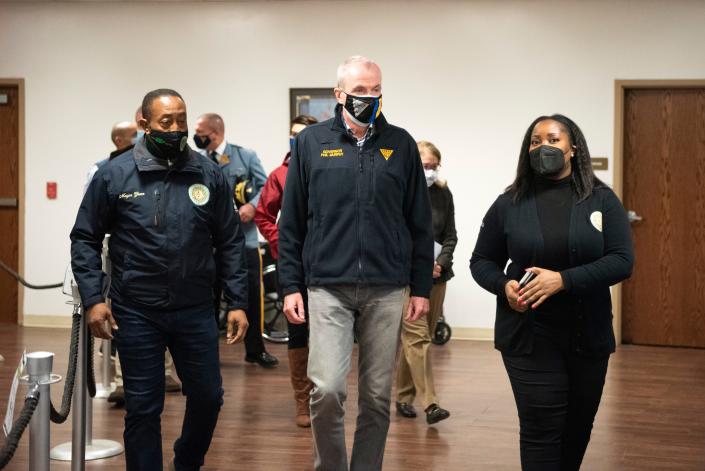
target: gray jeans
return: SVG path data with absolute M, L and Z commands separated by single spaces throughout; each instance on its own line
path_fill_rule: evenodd
M 351 471 L 381 471 L 390 418 L 390 397 L 406 288 L 389 286 L 336 285 L 321 287 L 311 287 L 308 292 L 310 329 L 308 374 L 314 385 L 311 395 L 311 417 L 315 457 L 315 471 L 348 471 L 344 428 L 345 402 L 347 395 L 346 377 L 350 370 L 355 331 L 359 347 L 358 372 L 359 397 L 357 422 L 350 466 Z

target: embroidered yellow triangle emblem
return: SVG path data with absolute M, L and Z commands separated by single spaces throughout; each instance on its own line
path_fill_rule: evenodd
M 388 160 L 391 156 L 393 154 L 393 150 L 391 149 L 380 149 L 380 152 L 385 159 L 386 160 Z

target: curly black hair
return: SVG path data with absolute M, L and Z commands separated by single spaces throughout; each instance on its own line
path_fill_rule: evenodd
M 521 147 L 515 180 L 505 191 L 512 194 L 512 201 L 516 204 L 532 190 L 535 174 L 530 165 L 529 151 L 533 129 L 540 121 L 551 120 L 558 122 L 569 137 L 570 143 L 574 148 L 575 155 L 571 159 L 571 174 L 572 186 L 578 197 L 578 201 L 582 201 L 590 196 L 594 188 L 606 185 L 595 176 L 592 168 L 589 150 L 584 135 L 576 123 L 566 116 L 559 114 L 554 114 L 550 116 L 540 116 L 533 121 L 526 131 Z

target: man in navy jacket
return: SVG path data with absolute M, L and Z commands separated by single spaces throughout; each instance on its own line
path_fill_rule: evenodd
M 308 373 L 314 387 L 311 393 L 311 420 L 313 428 L 316 470 L 341 471 L 348 469 L 343 423 L 347 373 L 350 368 L 354 331 L 359 347 L 359 412 L 350 466 L 353 471 L 381 471 L 389 420 L 391 386 L 407 286 L 411 296 L 406 317 L 412 321 L 428 313 L 433 267 L 433 242 L 430 201 L 416 141 L 405 130 L 389 124 L 381 113 L 381 70 L 373 61 L 355 55 L 340 65 L 335 93 L 339 103 L 333 119 L 309 126 L 296 137 L 287 177 L 280 223 L 280 280 L 285 299 L 284 312 L 292 323 L 305 323 L 302 290 L 308 289 L 310 333 Z
M 222 381 L 219 369 L 218 332 L 213 316 L 213 289 L 216 273 L 220 274 L 228 309 L 228 343 L 234 343 L 243 337 L 248 326 L 244 310 L 247 305 L 247 269 L 243 259 L 244 240 L 228 183 L 217 165 L 189 148 L 187 142 L 186 106 L 180 95 L 173 90 L 160 89 L 148 93 L 143 100 L 143 118 L 139 123 L 146 133 L 132 149 L 114 158 L 96 172 L 82 201 L 71 236 L 72 269 L 79 288 L 89 327 L 97 338 L 115 338 L 123 370 L 126 410 L 124 437 L 127 469 L 151 471 L 162 468 L 160 417 L 164 401 L 164 350 L 169 347 L 187 399 L 182 435 L 175 443 L 173 469 L 198 469 L 203 463 L 222 403 Z M 105 275 L 101 270 L 101 248 L 105 233 L 110 233 L 109 252 L 112 264 L 110 291 L 112 310 L 105 302 Z

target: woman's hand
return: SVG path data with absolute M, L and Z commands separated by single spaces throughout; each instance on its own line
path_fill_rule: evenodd
M 524 312 L 529 308 L 524 305 L 520 305 L 518 301 L 519 292 L 519 282 L 515 280 L 511 280 L 505 284 L 505 293 L 510 306 L 513 310 L 520 312 Z
M 564 288 L 563 281 L 560 273 L 542 268 L 533 267 L 526 270 L 535 273 L 536 277 L 523 288 L 519 292 L 519 296 L 518 301 L 520 305 L 526 306 L 531 305 L 531 309 L 535 309 L 551 296 L 560 291 Z

